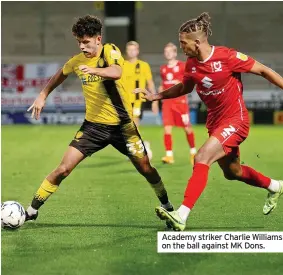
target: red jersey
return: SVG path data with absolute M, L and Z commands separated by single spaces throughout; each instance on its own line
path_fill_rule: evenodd
M 162 84 L 163 90 L 165 90 L 181 82 L 182 82 L 184 74 L 185 68 L 185 63 L 180 61 L 178 61 L 176 65 L 172 67 L 170 67 L 167 65 L 162 65 L 160 68 L 160 75 L 162 80 Z M 187 105 L 187 96 L 185 95 L 180 97 L 171 99 L 167 99 L 162 102 L 167 104 L 167 103 L 171 104 L 176 103 L 186 103 Z
M 233 49 L 219 46 L 213 46 L 210 56 L 205 61 L 200 61 L 196 58 L 188 58 L 186 64 L 183 82 L 184 83 L 189 80 L 193 80 L 196 85 L 196 91 L 201 99 L 207 107 L 208 113 L 207 121 L 206 125 L 209 131 L 217 128 L 221 124 L 232 120 L 240 123 L 249 121 L 248 114 L 243 98 L 243 86 L 241 80 L 241 72 L 248 72 L 253 67 L 255 60 Z

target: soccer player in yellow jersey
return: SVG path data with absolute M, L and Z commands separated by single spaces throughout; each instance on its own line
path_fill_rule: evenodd
M 46 99 L 51 92 L 67 78 L 69 74 L 73 72 L 77 74 L 81 81 L 86 104 L 86 113 L 85 120 L 66 151 L 60 163 L 43 181 L 26 212 L 26 220 L 33 220 L 37 218 L 38 214 L 38 210 L 44 203 L 58 188 L 62 180 L 66 178 L 79 163 L 87 157 L 111 144 L 115 148 L 123 154 L 128 156 L 139 173 L 143 175 L 153 188 L 162 206 L 169 210 L 174 210 L 168 199 L 167 192 L 159 175 L 155 168 L 150 165 L 147 153 L 143 141 L 133 121 L 132 114 L 132 108 L 130 98 L 130 93 L 125 90 L 125 84 L 123 73 L 124 60 L 118 48 L 113 44 L 108 44 L 102 45 L 102 38 L 101 34 L 102 24 L 100 20 L 94 16 L 87 15 L 78 19 L 72 28 L 72 32 L 78 43 L 81 53 L 73 57 L 54 75 L 29 109 L 32 110 L 32 117 L 38 119 L 45 104 Z
M 127 59 L 124 64 L 124 74 L 126 82 L 126 88 L 130 93 L 131 98 L 131 102 L 133 109 L 133 119 L 137 127 L 139 127 L 141 118 L 143 117 L 143 105 L 144 99 L 140 98 L 140 94 L 134 94 L 133 90 L 137 88 L 148 88 L 152 93 L 156 93 L 156 91 L 152 76 L 150 65 L 146 62 L 139 59 L 139 44 L 135 41 L 129 41 L 126 45 L 126 53 Z M 147 141 L 143 141 L 148 154 L 149 159 L 153 158 L 152 157 L 152 152 L 150 148 L 150 143 Z M 159 110 L 158 103 L 156 102 L 152 102 L 152 109 L 153 113 L 157 115 Z
M 152 93 L 156 93 L 155 87 L 152 76 L 151 69 L 148 63 L 139 59 L 138 60 L 139 54 L 139 44 L 135 41 L 129 41 L 126 45 L 126 50 L 127 60 L 125 60 L 124 71 L 125 78 L 127 82 L 127 88 L 131 93 L 131 101 L 133 108 L 133 115 L 134 121 L 138 128 L 143 115 L 143 106 L 144 99 L 140 98 L 140 94 L 135 94 L 131 92 L 138 87 L 143 89 L 147 87 Z M 152 109 L 153 113 L 158 114 L 158 105 L 155 101 L 152 104 Z

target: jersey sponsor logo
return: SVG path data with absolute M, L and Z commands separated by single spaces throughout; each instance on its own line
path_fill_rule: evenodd
M 196 73 L 196 67 L 192 67 L 192 73 Z
M 225 91 L 224 87 L 223 89 L 219 90 L 204 91 L 199 91 L 199 93 L 206 96 L 211 95 L 218 95 L 224 93 L 222 92 L 226 92 Z
M 110 57 L 113 59 L 119 59 L 121 56 L 120 52 L 119 52 L 115 50 L 111 50 L 110 53 Z
M 129 152 L 133 155 L 135 155 L 143 153 L 145 149 L 144 150 L 144 146 L 141 140 L 136 141 L 138 142 L 134 142 L 126 144 L 127 147 Z
M 229 125 L 229 128 L 224 128 L 222 133 L 221 134 L 223 138 L 225 138 L 232 135 L 236 130 L 233 126 Z
M 247 61 L 248 60 L 248 56 L 240 52 L 237 52 L 236 57 L 237 58 L 243 61 Z
M 213 72 L 218 72 L 222 71 L 222 66 L 221 61 L 219 61 L 211 63 L 213 64 Z
M 79 79 L 81 79 L 82 85 L 88 85 L 88 83 L 95 82 L 100 82 L 104 80 L 104 78 L 100 76 L 94 75 L 86 75 L 88 76 L 83 76 Z
M 165 81 L 163 82 L 165 85 L 176 84 L 180 83 L 180 81 L 175 79 L 176 80 Z
M 212 82 L 212 79 L 208 78 L 210 77 L 205 76 L 201 81 L 203 86 L 206 88 L 210 88 L 214 85 L 210 82 Z
M 87 81 L 90 82 L 98 82 L 103 80 L 103 77 L 95 75 L 88 75 L 88 77 Z

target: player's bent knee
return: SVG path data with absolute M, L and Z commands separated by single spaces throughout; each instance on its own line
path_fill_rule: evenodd
M 64 164 L 61 164 L 57 167 L 56 172 L 56 173 L 59 177 L 64 178 L 65 178 L 71 173 L 72 169 L 68 167 L 68 166 Z
M 228 170 L 230 171 L 224 171 L 224 177 L 228 180 L 239 180 L 237 179 L 241 178 L 242 175 L 242 171 L 240 170 L 232 170 L 234 171 Z
M 235 174 L 229 173 L 225 173 L 224 171 L 224 177 L 228 180 L 236 180 L 235 176 L 233 175 Z
M 209 161 L 205 153 L 201 150 L 199 150 L 195 156 L 194 160 L 195 164 L 197 163 L 201 163 L 209 165 Z

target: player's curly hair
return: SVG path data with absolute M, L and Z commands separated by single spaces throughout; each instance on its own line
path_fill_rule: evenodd
M 201 31 L 205 33 L 207 37 L 212 35 L 211 24 L 210 20 L 211 18 L 207 12 L 205 12 L 196 18 L 190 20 L 182 24 L 180 28 L 179 27 L 179 32 L 193 33 L 194 32 Z
M 93 37 L 97 35 L 101 35 L 102 26 L 102 22 L 101 21 L 98 17 L 90 15 L 87 15 L 83 17 L 79 17 L 75 23 L 72 28 L 72 31 L 74 35 L 80 38 L 82 38 L 85 36 Z

